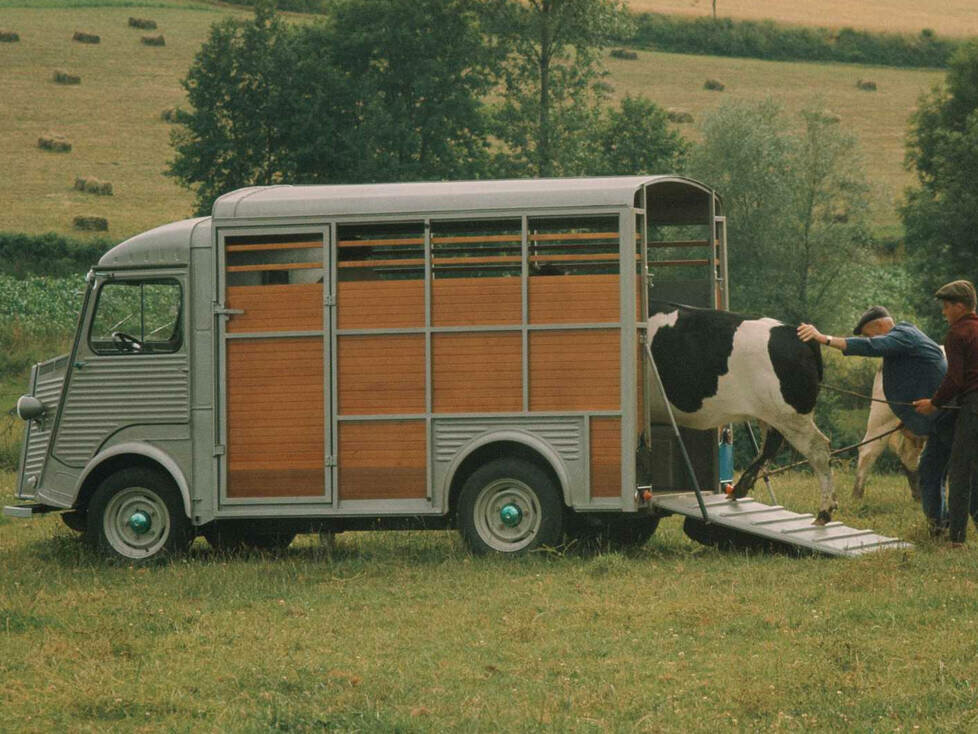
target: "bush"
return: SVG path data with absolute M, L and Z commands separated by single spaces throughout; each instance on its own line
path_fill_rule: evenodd
M 946 67 L 955 51 L 962 45 L 963 41 L 938 38 L 932 30 L 926 29 L 917 36 L 863 31 L 847 28 L 837 31 L 825 28 L 811 28 L 779 25 L 770 21 L 735 21 L 731 19 L 691 18 L 645 13 L 637 16 L 634 35 L 621 41 L 641 47 L 679 53 L 745 57 L 775 60 L 829 61 L 904 67 Z
M 78 277 L 84 275 L 114 243 L 103 239 L 83 241 L 53 233 L 38 235 L 0 232 L 0 277 L 9 276 L 16 278 L 25 278 L 29 276 L 44 275 L 52 277 Z M 0 297 L 0 309 L 4 302 Z

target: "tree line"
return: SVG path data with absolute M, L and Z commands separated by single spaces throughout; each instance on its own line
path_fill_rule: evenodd
M 628 28 L 629 16 L 616 0 L 336 0 L 322 19 L 308 24 L 286 24 L 266 0 L 259 0 L 252 20 L 215 23 L 183 82 L 191 108 L 179 114 L 170 173 L 196 192 L 197 212 L 206 214 L 217 195 L 247 185 L 376 182 L 553 176 L 685 173 L 708 183 L 722 194 L 728 219 L 733 308 L 841 331 L 868 303 L 883 303 L 940 331 L 926 294 L 938 280 L 971 276 L 978 247 L 978 194 L 972 183 L 978 168 L 978 45 L 965 43 L 953 56 L 946 85 L 925 97 L 911 119 L 907 142 L 907 164 L 919 179 L 901 207 L 907 258 L 887 257 L 874 238 L 868 215 L 872 188 L 855 139 L 816 97 L 796 119 L 773 101 L 724 103 L 700 123 L 701 142 L 690 144 L 670 126 L 665 112 L 647 97 L 627 97 L 613 104 L 602 61 L 604 48 Z

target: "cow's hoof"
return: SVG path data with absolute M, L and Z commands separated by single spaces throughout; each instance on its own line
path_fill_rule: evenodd
M 824 511 L 819 511 L 813 524 L 817 526 L 823 526 L 831 521 L 831 512 L 822 510 Z

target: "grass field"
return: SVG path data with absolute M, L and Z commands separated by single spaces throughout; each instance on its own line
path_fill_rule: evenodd
M 746 20 L 772 20 L 783 23 L 836 28 L 848 27 L 878 31 L 916 34 L 927 27 L 942 35 L 957 37 L 978 35 L 978 6 L 971 0 L 943 0 L 938 3 L 922 3 L 917 0 L 863 0 L 857 3 L 846 0 L 818 0 L 814 2 L 798 2 L 789 0 L 717 0 L 717 16 Z M 627 6 L 634 11 L 696 16 L 712 16 L 713 8 L 712 0 L 626 0 Z
M 162 173 L 172 155 L 169 143 L 170 126 L 159 118 L 162 110 L 180 104 L 184 96 L 180 84 L 211 23 L 237 10 L 175 1 L 160 7 L 95 7 L 45 8 L 3 7 L 0 26 L 20 32 L 21 43 L 0 44 L 0 156 L 7 163 L 5 176 L 0 177 L 0 199 L 9 204 L 0 211 L 0 230 L 72 232 L 72 219 L 79 215 L 105 216 L 109 221 L 109 235 L 119 239 L 190 214 L 193 197 Z M 616 94 L 645 94 L 664 106 L 686 107 L 698 117 L 722 101 L 771 95 L 784 101 L 789 110 L 796 110 L 820 93 L 826 106 L 842 116 L 842 124 L 858 134 L 880 194 L 875 220 L 885 232 L 895 220 L 891 202 L 911 179 L 902 168 L 903 142 L 908 115 L 920 94 L 942 79 L 943 73 L 930 70 L 900 70 L 843 65 L 821 65 L 647 53 L 641 53 L 638 61 L 609 60 Z M 142 46 L 139 39 L 143 32 L 127 27 L 127 17 L 134 14 L 156 20 L 167 45 L 161 48 Z M 111 198 L 73 190 L 74 179 L 90 175 L 114 184 Z M 65 155 L 37 149 L 38 137 L 50 131 L 66 135 L 75 148 Z M 80 86 L 62 86 L 50 80 L 56 68 L 82 76 Z M 70 39 L 76 29 L 99 34 L 103 38 L 99 45 L 77 44 Z M 723 94 L 702 90 L 706 77 L 718 78 L 728 86 Z M 860 92 L 854 85 L 860 77 L 878 81 L 878 93 Z M 695 126 L 683 125 L 682 134 L 695 139 Z
M 159 567 L 139 568 L 103 566 L 55 516 L 31 521 L 0 520 L 0 730 L 7 731 L 459 731 L 839 731 L 975 730 L 978 638 L 978 556 L 973 548 L 952 552 L 927 539 L 902 479 L 876 477 L 861 507 L 844 501 L 840 520 L 913 540 L 918 547 L 851 560 L 725 553 L 693 544 L 682 535 L 678 519 L 668 517 L 647 546 L 627 554 L 539 554 L 524 559 L 470 558 L 453 532 L 353 533 L 338 535 L 333 548 L 307 536 L 281 555 L 218 555 L 199 540 L 187 558 Z M 797 477 L 776 483 L 780 501 L 795 508 L 815 505 L 815 480 Z M 11 501 L 12 475 L 0 479 L 0 502 Z

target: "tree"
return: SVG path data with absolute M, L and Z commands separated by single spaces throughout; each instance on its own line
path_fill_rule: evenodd
M 624 175 L 669 173 L 683 169 L 688 145 L 675 130 L 670 128 L 667 114 L 663 109 L 647 98 L 626 96 L 618 108 L 609 108 L 598 124 L 594 141 L 593 159 L 586 172 L 590 175 Z
M 295 78 L 289 71 L 292 65 L 289 33 L 267 2 L 258 2 L 253 21 L 244 22 L 228 19 L 214 25 L 183 82 L 191 110 L 180 115 L 180 125 L 170 138 L 176 154 L 167 172 L 196 190 L 196 208 L 199 214 L 207 212 L 215 197 L 226 191 L 240 186 L 275 183 L 293 177 L 296 163 L 292 154 L 295 130 L 281 121 L 296 99 Z
M 495 79 L 493 48 L 484 46 L 471 0 L 339 0 L 322 24 L 292 27 L 282 22 L 267 4 L 257 5 L 253 22 L 226 21 L 214 26 L 184 81 L 191 109 L 172 136 L 176 155 L 168 171 L 197 193 L 197 211 L 206 214 L 216 196 L 237 187 L 286 181 L 293 183 L 327 183 L 474 177 L 484 175 L 489 159 L 483 98 Z
M 916 174 L 918 186 L 906 192 L 906 200 L 900 211 L 906 234 L 906 247 L 920 282 L 921 300 L 932 306 L 930 295 L 941 282 L 957 278 L 974 278 L 976 274 L 975 259 L 978 254 L 978 148 L 978 43 L 973 42 L 964 46 L 953 56 L 944 85 L 923 96 L 911 119 L 906 149 L 906 166 Z M 922 314 L 934 310 L 921 308 Z
M 508 148 L 498 159 L 505 174 L 531 176 L 573 175 L 582 173 L 590 161 L 588 146 L 608 91 L 599 62 L 600 51 L 623 31 L 628 18 L 619 0 L 491 0 L 485 6 L 484 17 L 499 46 L 509 51 L 503 68 L 502 101 L 496 108 L 497 135 Z
M 837 118 L 823 111 L 817 100 L 801 113 L 801 134 L 793 133 L 781 108 L 770 100 L 757 104 L 734 104 L 720 108 L 703 123 L 704 142 L 692 152 L 691 173 L 719 189 L 728 215 L 732 303 L 735 309 L 772 315 L 794 323 L 809 319 L 830 330 L 848 325 L 853 312 L 865 308 L 863 287 L 871 278 L 872 254 L 867 222 L 869 188 L 861 167 L 855 138 L 839 129 Z

